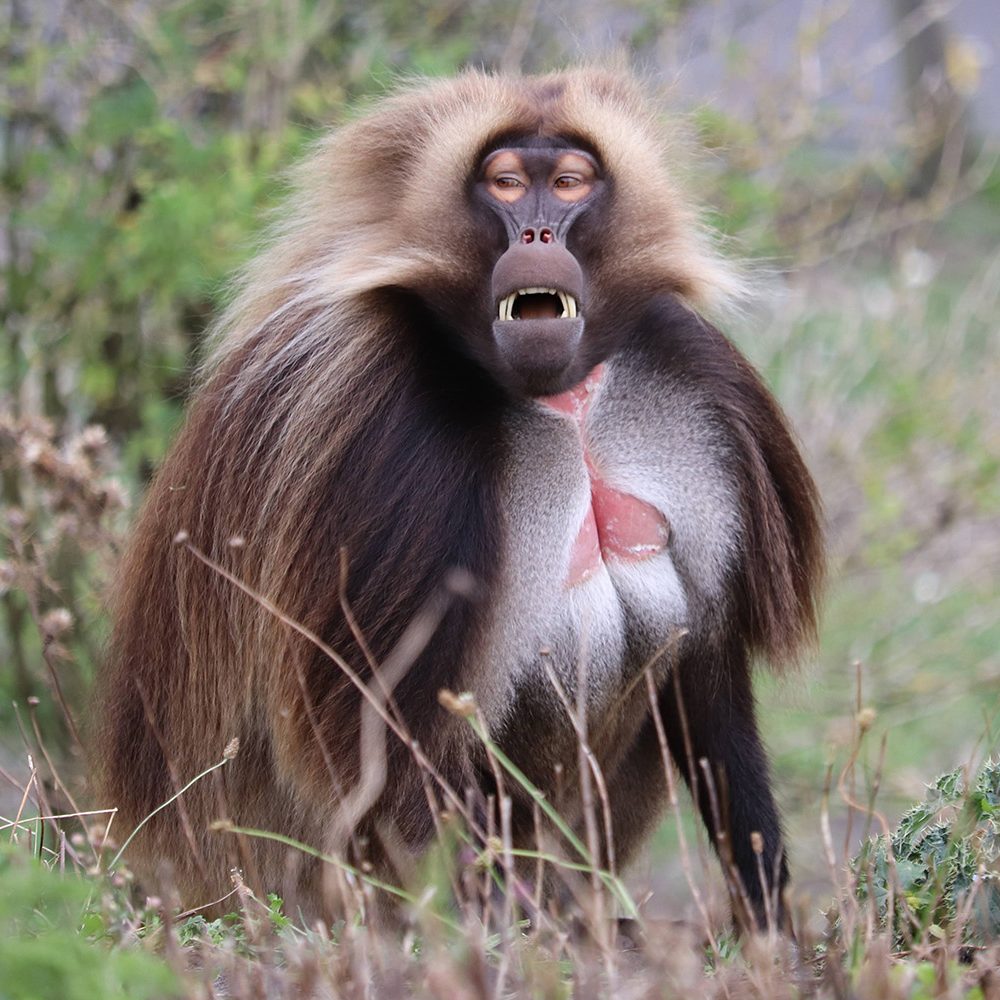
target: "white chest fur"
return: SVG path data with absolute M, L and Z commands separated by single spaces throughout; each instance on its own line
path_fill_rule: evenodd
M 477 698 L 491 724 L 502 724 L 518 690 L 528 685 L 549 687 L 546 660 L 572 696 L 583 678 L 589 709 L 598 711 L 615 700 L 651 654 L 690 622 L 693 589 L 709 601 L 721 586 L 738 528 L 730 482 L 718 456 L 725 453 L 707 402 L 680 379 L 653 379 L 638 356 L 609 361 L 593 397 L 582 436 L 571 418 L 541 404 L 527 403 L 512 420 L 502 495 L 506 539 L 498 601 L 488 622 L 483 648 L 491 650 L 490 662 L 475 669 Z M 609 485 L 652 506 L 671 525 L 668 547 L 640 560 L 605 559 L 584 582 L 567 586 L 567 570 L 581 525 L 591 506 L 591 480 L 585 459 L 585 449 Z

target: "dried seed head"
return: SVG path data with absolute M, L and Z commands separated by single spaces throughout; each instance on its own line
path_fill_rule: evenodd
M 57 608 L 49 611 L 42 617 L 41 627 L 46 637 L 54 639 L 63 635 L 73 627 L 73 616 L 67 608 Z
M 873 725 L 877 717 L 877 713 L 875 709 L 869 706 L 862 709 L 857 713 L 856 721 L 862 734 L 867 732 Z
M 85 452 L 97 452 L 107 446 L 108 438 L 106 430 L 101 425 L 91 425 L 84 428 L 72 443 L 76 447 Z
M 438 694 L 438 701 L 447 711 L 466 718 L 474 716 L 476 712 L 476 704 L 474 696 L 471 692 L 464 692 L 457 694 L 443 687 Z
M 105 481 L 101 484 L 99 499 L 104 508 L 109 510 L 120 509 L 125 509 L 128 505 L 128 496 L 124 488 L 117 480 L 110 479 Z

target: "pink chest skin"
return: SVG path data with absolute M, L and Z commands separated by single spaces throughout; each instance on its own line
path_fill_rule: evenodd
M 607 561 L 637 562 L 655 555 L 664 550 L 669 540 L 670 528 L 667 519 L 653 506 L 608 484 L 593 461 L 587 437 L 586 421 L 596 390 L 604 374 L 604 365 L 598 365 L 579 385 L 561 394 L 540 399 L 542 403 L 572 418 L 583 447 L 585 461 L 590 481 L 591 501 L 580 525 L 571 552 L 565 587 L 571 588 L 587 580 Z

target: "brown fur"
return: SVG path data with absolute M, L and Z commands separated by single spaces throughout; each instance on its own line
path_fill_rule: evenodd
M 486 601 L 496 581 L 503 522 L 497 499 L 504 397 L 486 383 L 465 386 L 441 373 L 405 289 L 436 303 L 465 302 L 491 267 L 462 194 L 484 148 L 506 133 L 577 136 L 597 152 L 614 182 L 614 224 L 590 270 L 596 298 L 612 303 L 666 295 L 686 317 L 740 292 L 739 281 L 714 252 L 667 168 L 671 144 L 635 82 L 616 74 L 578 70 L 534 79 L 476 74 L 406 88 L 320 142 L 297 171 L 296 188 L 266 249 L 248 268 L 214 334 L 214 349 L 181 435 L 152 485 L 121 572 L 112 643 L 96 699 L 94 755 L 102 804 L 119 806 L 118 833 L 123 835 L 240 737 L 239 757 L 186 795 L 147 825 L 130 855 L 146 878 L 159 877 L 166 862 L 186 903 L 197 906 L 226 893 L 230 865 L 239 864 L 256 885 L 288 891 L 284 850 L 254 839 L 241 854 L 233 838 L 208 829 L 220 814 L 328 849 L 341 797 L 356 787 L 365 765 L 359 751 L 360 697 L 338 666 L 269 610 L 171 540 L 182 530 L 196 547 L 330 645 L 370 682 L 368 660 L 340 605 L 340 551 L 349 557 L 348 599 L 376 659 L 384 660 L 455 564 L 472 573 Z M 815 632 L 814 596 L 821 565 L 815 493 L 776 405 L 725 339 L 710 329 L 696 374 L 718 398 L 719 419 L 733 426 L 734 469 L 746 515 L 728 617 L 715 641 L 788 661 Z M 457 600 L 394 693 L 406 723 L 445 778 L 459 789 L 478 780 L 467 726 L 437 706 L 438 689 L 470 682 L 459 669 L 476 640 L 482 603 Z M 419 849 L 431 832 L 424 790 L 408 751 L 390 735 L 385 786 L 375 783 L 372 809 L 354 825 L 357 852 L 384 864 L 379 834 Z M 299 901 L 316 908 L 317 874 L 307 866 L 298 876 Z M 646 815 L 633 796 L 621 815 Z

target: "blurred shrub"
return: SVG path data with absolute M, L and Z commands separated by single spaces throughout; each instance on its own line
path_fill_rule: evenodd
M 5 844 L 0 847 L 0 994 L 7 1000 L 38 1000 L 43 997 L 64 1000 L 142 1000 L 179 995 L 179 984 L 166 964 L 141 947 L 111 948 L 88 938 L 79 928 L 89 925 L 88 915 L 94 908 L 95 884 L 72 876 L 61 876 L 38 863 L 26 852 Z
M 100 606 L 103 582 L 109 578 L 123 531 L 128 499 L 116 475 L 118 459 L 103 429 L 92 425 L 75 434 L 58 434 L 52 422 L 38 418 L 16 419 L 0 412 L 0 472 L 10 500 L 0 507 L 0 528 L 8 550 L 0 556 L 0 598 L 8 627 L 1 646 L 8 668 L 4 676 L 6 697 L 0 705 L 0 721 L 5 721 L 12 696 L 22 703 L 46 688 L 50 696 L 38 704 L 43 729 L 59 742 L 58 735 L 75 735 L 71 707 L 81 705 L 102 640 Z M 61 717 L 63 725 L 52 726 L 54 713 Z

